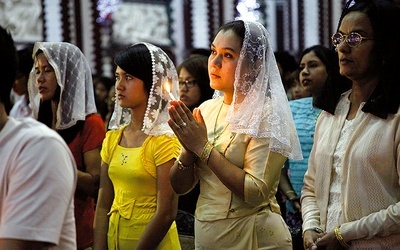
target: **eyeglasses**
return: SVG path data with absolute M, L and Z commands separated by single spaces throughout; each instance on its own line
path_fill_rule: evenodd
M 183 81 L 179 81 L 179 88 L 183 88 L 184 86 L 189 89 L 190 88 L 194 87 L 196 84 L 196 80 L 187 80 Z
M 332 42 L 335 47 L 339 46 L 343 41 L 347 41 L 345 42 L 351 47 L 356 47 L 359 45 L 360 45 L 363 40 L 373 40 L 373 38 L 369 38 L 361 36 L 359 33 L 353 32 L 347 35 L 344 35 L 340 33 L 336 33 L 332 35 L 331 40 L 332 38 Z

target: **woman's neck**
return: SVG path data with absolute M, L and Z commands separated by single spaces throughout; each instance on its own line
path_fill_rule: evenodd
M 131 113 L 131 120 L 128 126 L 129 126 L 129 129 L 133 131 L 141 131 L 143 126 L 143 122 L 145 113 L 145 110 L 133 110 L 132 108 Z
M 376 77 L 373 79 L 371 79 L 366 82 L 358 81 L 353 81 L 352 86 L 352 90 L 349 97 L 351 103 L 358 104 L 363 103 L 361 102 L 366 102 L 378 84 L 380 78 Z

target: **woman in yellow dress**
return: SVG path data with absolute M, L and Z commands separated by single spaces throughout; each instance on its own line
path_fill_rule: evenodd
M 100 187 L 94 226 L 95 238 L 95 249 L 180 249 L 180 245 L 176 225 L 174 221 L 177 213 L 178 198 L 171 186 L 169 179 L 169 171 L 180 151 L 180 144 L 167 124 L 168 116 L 167 108 L 169 95 L 165 90 L 163 84 L 167 83 L 172 85 L 172 94 L 178 97 L 178 79 L 175 67 L 164 51 L 153 45 L 146 43 L 138 43 L 124 49 L 116 55 L 115 61 L 117 68 L 115 73 L 116 79 L 116 104 L 113 117 L 110 122 L 111 129 L 106 135 L 101 153 L 102 158 Z

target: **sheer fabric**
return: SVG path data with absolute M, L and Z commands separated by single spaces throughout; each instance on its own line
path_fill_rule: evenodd
M 149 94 L 147 108 L 143 122 L 142 131 L 146 134 L 156 136 L 165 134 L 170 136 L 174 135 L 172 130 L 169 126 L 167 122 L 169 118 L 168 110 L 170 97 L 164 85 L 169 83 L 170 91 L 175 98 L 179 97 L 178 91 L 179 87 L 178 80 L 178 76 L 174 65 L 166 53 L 160 48 L 148 43 L 138 43 L 140 44 L 144 44 L 148 49 L 151 55 L 152 63 L 152 70 L 153 74 L 152 79 L 153 83 Z M 115 98 L 115 108 L 109 126 L 110 129 L 117 129 L 124 125 L 129 123 L 131 118 L 130 113 L 130 109 L 126 108 L 122 108 L 119 104 L 118 98 Z
M 85 120 L 86 116 L 93 113 L 97 113 L 95 104 L 91 70 L 88 62 L 79 48 L 72 44 L 63 42 L 38 42 L 34 44 L 33 55 L 34 57 L 39 49 L 43 52 L 49 63 L 54 69 L 57 81 L 60 88 L 60 100 L 58 104 L 57 113 L 56 129 L 58 130 L 70 128 L 80 120 Z M 31 103 L 33 114 L 36 119 L 38 118 L 39 107 L 40 103 L 40 97 L 38 89 L 36 85 L 36 75 L 34 70 L 32 70 L 29 79 L 28 84 L 29 96 Z
M 229 130 L 235 133 L 246 134 L 255 138 L 270 138 L 270 147 L 271 151 L 279 153 L 288 158 L 297 160 L 302 159 L 302 155 L 300 145 L 287 98 L 283 86 L 280 75 L 271 45 L 270 35 L 263 25 L 256 22 L 252 22 L 244 21 L 245 31 L 245 35 L 237 66 L 235 73 L 234 92 L 234 97 L 226 118 L 229 125 Z

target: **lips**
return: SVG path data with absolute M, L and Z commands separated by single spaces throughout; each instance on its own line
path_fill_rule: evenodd
M 302 85 L 304 86 L 308 86 L 311 82 L 311 80 L 309 79 L 305 79 L 302 81 Z
M 38 86 L 39 93 L 42 93 L 46 91 L 46 88 L 41 86 L 39 88 Z
M 220 76 L 216 74 L 210 74 L 210 78 L 212 79 L 216 79 L 221 77 Z
M 340 64 L 344 64 L 353 62 L 353 61 L 346 58 L 342 58 L 339 60 Z

